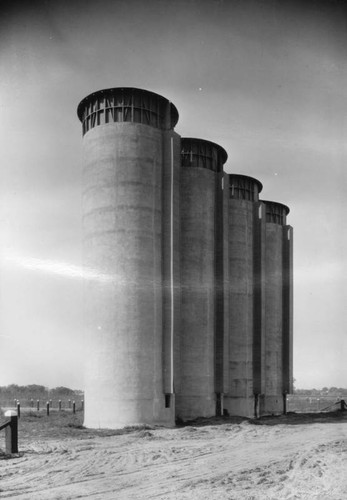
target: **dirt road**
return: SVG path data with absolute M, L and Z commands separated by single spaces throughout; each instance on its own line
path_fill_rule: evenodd
M 347 496 L 347 420 L 334 421 L 272 425 L 258 425 L 245 421 L 239 424 L 227 423 L 219 425 L 191 426 L 181 428 L 140 430 L 130 434 L 106 437 L 90 434 L 75 438 L 34 440 L 27 437 L 21 448 L 21 457 L 0 460 L 0 498 L 49 499 L 139 500 L 154 499 L 180 500 L 299 499 L 345 500 Z

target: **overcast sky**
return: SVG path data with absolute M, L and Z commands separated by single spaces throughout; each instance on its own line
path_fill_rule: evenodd
M 81 254 L 81 169 L 82 149 L 81 126 L 76 114 L 78 102 L 91 92 L 109 87 L 132 86 L 152 90 L 172 100 L 181 115 L 175 130 L 181 135 L 211 140 L 225 148 L 229 156 L 225 171 L 253 176 L 264 184 L 262 198 L 286 203 L 291 209 L 288 221 L 294 228 L 294 252 L 295 268 L 294 375 L 297 387 L 347 386 L 347 232 L 346 225 L 347 203 L 347 15 L 343 0 L 302 1 L 268 0 L 85 0 L 0 1 L 0 308 L 0 385 L 37 383 L 52 387 L 60 385 L 83 389 L 82 282 L 80 276 Z

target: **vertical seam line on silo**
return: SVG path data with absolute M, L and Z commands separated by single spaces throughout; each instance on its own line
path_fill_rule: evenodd
M 147 285 L 147 283 L 145 284 L 145 295 L 150 292 L 146 288 L 152 286 L 153 302 L 153 317 L 154 329 L 152 337 L 153 343 L 152 348 L 153 358 L 153 363 L 154 367 L 152 377 L 154 389 L 156 386 L 157 366 L 156 339 L 158 323 L 157 312 L 157 301 L 158 287 L 156 271 L 157 271 L 156 266 L 157 249 L 156 242 L 156 210 L 157 206 L 156 197 L 157 173 L 157 161 L 153 153 L 154 158 L 151 183 L 152 193 L 152 251 L 153 253 L 151 282 Z M 155 395 L 155 388 L 154 393 Z
M 174 172 L 173 149 L 173 136 L 170 139 L 171 171 L 171 184 L 170 201 L 171 205 L 170 210 L 170 268 L 171 304 L 171 315 L 170 356 L 170 392 L 173 393 L 173 381 L 174 343 L 174 261 L 174 254 L 173 250 L 174 244 L 174 230 L 173 232 L 174 216 L 173 212 L 174 204 Z

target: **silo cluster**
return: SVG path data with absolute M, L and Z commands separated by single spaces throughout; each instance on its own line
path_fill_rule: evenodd
M 83 127 L 83 229 L 84 238 L 86 359 L 85 382 L 85 426 L 114 428 L 143 423 L 173 425 L 176 419 L 184 420 L 225 414 L 249 416 L 282 412 L 286 394 L 292 391 L 292 228 L 285 223 L 289 209 L 280 203 L 259 200 L 262 184 L 254 178 L 223 172 L 228 153 L 220 146 L 207 140 L 181 137 L 173 130 L 178 120 L 178 112 L 173 104 L 159 94 L 135 88 L 112 88 L 91 93 L 78 105 L 78 115 Z

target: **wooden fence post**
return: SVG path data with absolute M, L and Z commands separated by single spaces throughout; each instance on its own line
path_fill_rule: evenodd
M 10 421 L 9 425 L 5 428 L 6 450 L 6 454 L 18 453 L 18 417 L 15 411 L 9 410 L 4 413 L 5 417 L 9 417 Z

